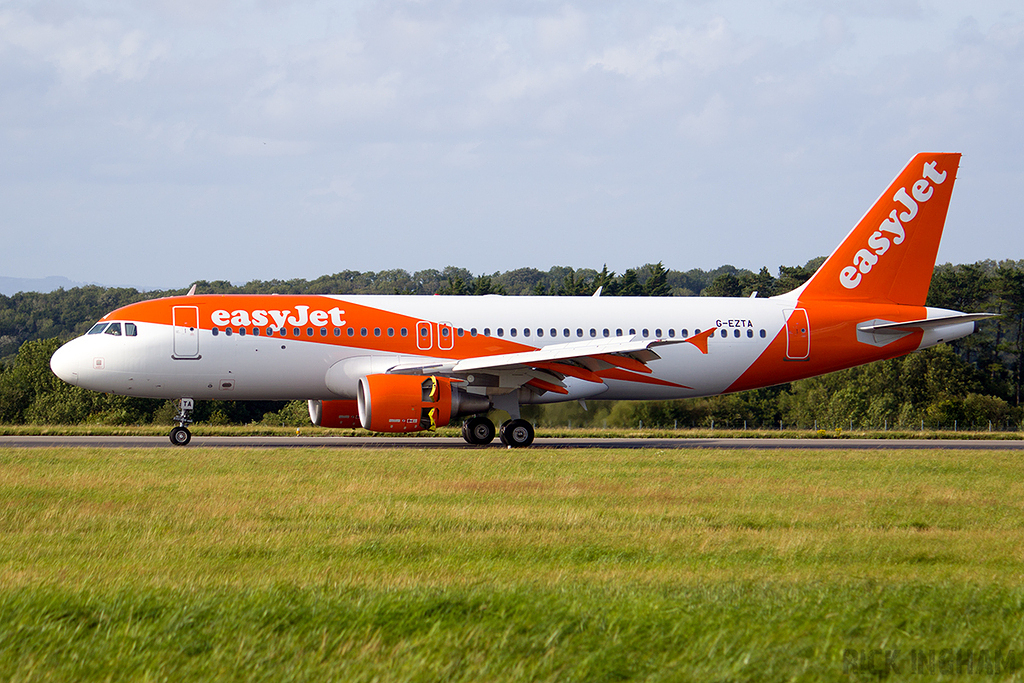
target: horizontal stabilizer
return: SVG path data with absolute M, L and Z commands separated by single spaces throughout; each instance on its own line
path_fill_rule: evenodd
M 882 333 L 901 333 L 916 330 L 927 330 L 955 324 L 980 321 L 1002 316 L 992 313 L 973 313 L 901 322 L 885 322 L 861 325 L 857 328 L 859 332 Z

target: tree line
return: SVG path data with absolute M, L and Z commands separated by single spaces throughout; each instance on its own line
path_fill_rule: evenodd
M 528 409 L 527 415 L 542 426 L 563 425 L 625 427 L 725 427 L 776 428 L 783 426 L 828 429 L 1019 429 L 1024 415 L 1020 404 L 1024 353 L 1024 260 L 937 266 L 926 305 L 971 312 L 990 311 L 1003 317 L 983 323 L 974 335 L 909 356 L 774 387 L 713 398 L 651 402 L 591 402 L 587 411 L 574 402 Z M 780 266 L 777 277 L 764 268 L 756 273 L 726 265 L 714 270 L 671 271 L 658 262 L 618 273 L 602 270 L 554 267 L 546 271 L 526 269 L 479 275 L 455 267 L 411 273 L 401 270 L 370 272 L 347 271 L 311 280 L 255 280 L 239 286 L 224 281 L 196 282 L 200 293 L 318 294 L 591 295 L 600 287 L 603 296 L 771 296 L 792 290 L 808 279 L 824 259 L 818 258 L 802 266 Z M 49 372 L 49 358 L 62 342 L 85 332 L 103 314 L 134 301 L 186 293 L 186 289 L 151 292 L 90 286 L 46 293 L 23 293 L 0 297 L 0 423 L 72 424 L 86 422 L 112 424 L 169 423 L 175 409 L 171 402 L 104 395 L 68 386 Z M 196 417 L 200 422 L 301 424 L 306 420 L 304 403 L 203 401 L 198 403 Z

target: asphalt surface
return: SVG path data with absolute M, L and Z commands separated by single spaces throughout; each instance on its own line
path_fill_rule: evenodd
M 461 438 L 433 437 L 370 437 L 194 436 L 188 446 L 178 447 L 171 444 L 168 437 L 142 436 L 0 436 L 0 448 L 41 448 L 64 447 L 117 448 L 183 448 L 208 447 L 261 448 L 415 448 L 426 449 L 449 448 L 506 448 L 497 439 L 488 446 L 469 446 Z M 706 448 L 729 449 L 875 449 L 1024 450 L 1024 440 L 896 439 L 844 439 L 752 438 L 536 438 L 533 448 L 552 448 L 691 449 Z

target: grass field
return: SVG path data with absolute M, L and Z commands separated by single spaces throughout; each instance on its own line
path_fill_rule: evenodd
M 0 450 L 0 680 L 334 680 L 355 681 L 870 680 L 1024 680 L 1024 465 L 1015 452 L 626 450 L 100 449 Z

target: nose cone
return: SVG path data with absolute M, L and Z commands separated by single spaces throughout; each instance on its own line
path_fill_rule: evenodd
M 78 385 L 79 381 L 79 369 L 80 363 L 73 347 L 73 342 L 70 342 L 58 348 L 52 356 L 50 362 L 50 366 L 55 375 L 72 385 Z

